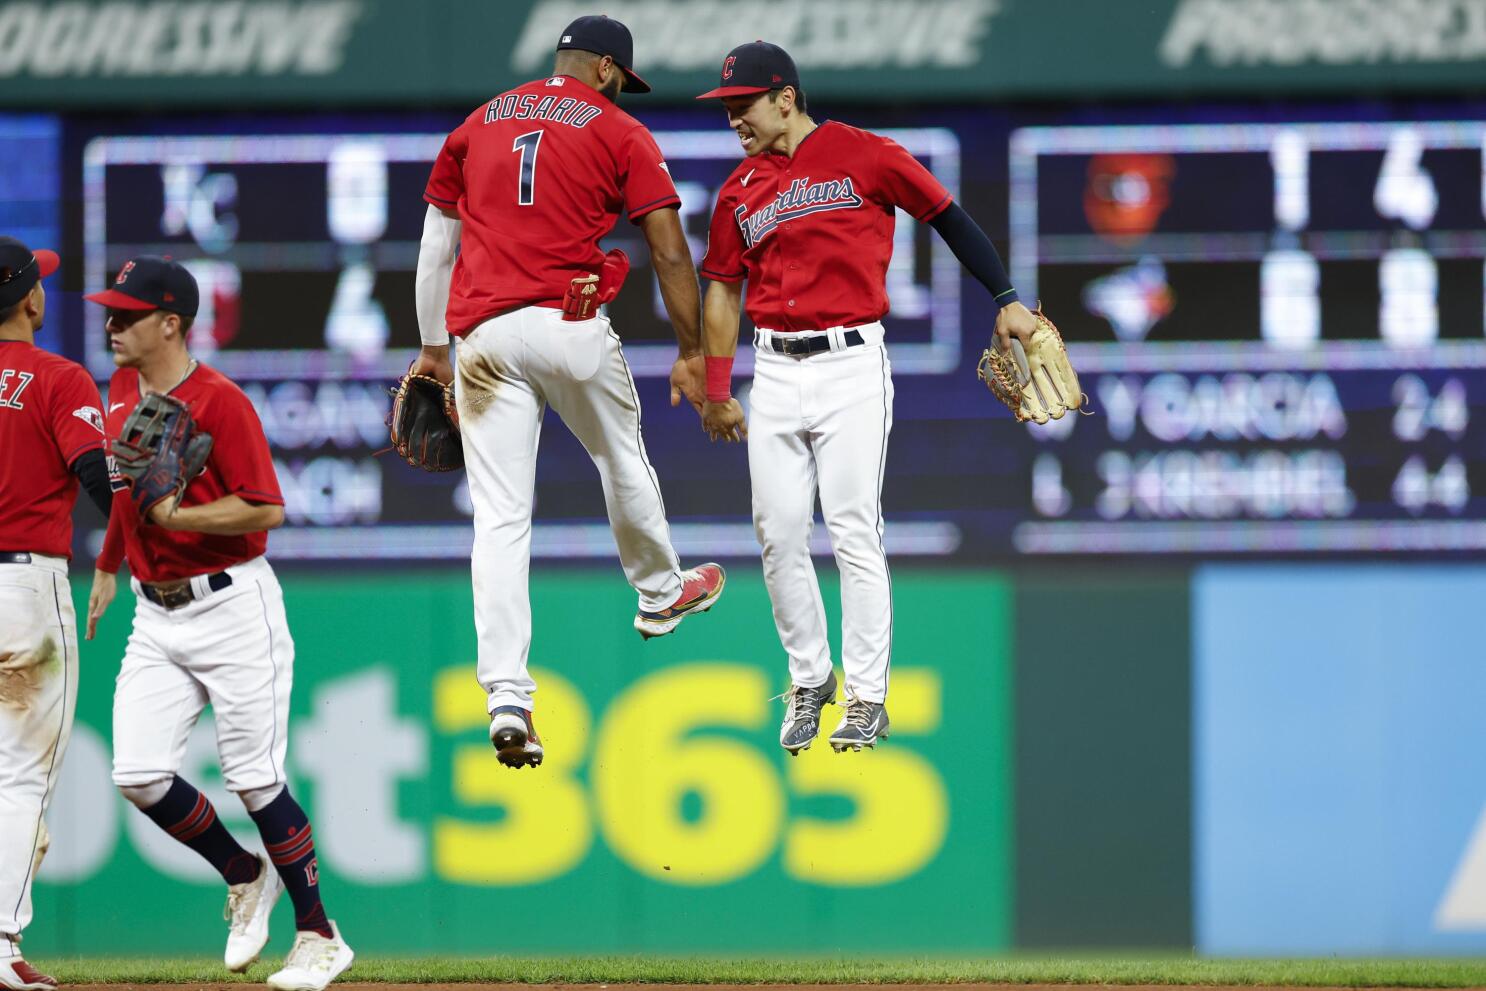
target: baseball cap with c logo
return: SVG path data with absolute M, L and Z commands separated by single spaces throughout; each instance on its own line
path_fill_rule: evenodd
M 800 90 L 799 73 L 791 57 L 779 46 L 761 40 L 738 46 L 731 51 L 723 62 L 719 86 L 695 98 L 699 100 L 760 93 L 791 86 Z

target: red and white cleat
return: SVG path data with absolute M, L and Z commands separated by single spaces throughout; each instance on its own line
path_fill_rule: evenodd
M 717 563 L 706 563 L 692 570 L 681 572 L 682 589 L 675 603 L 658 612 L 638 611 L 633 625 L 645 640 L 671 633 L 688 615 L 706 612 L 721 595 L 726 581 L 725 570 Z

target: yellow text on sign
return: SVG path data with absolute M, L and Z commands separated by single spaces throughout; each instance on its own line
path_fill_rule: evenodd
M 947 791 L 937 769 L 899 738 L 933 733 L 940 725 L 942 689 L 937 672 L 927 669 L 896 670 L 890 707 L 893 737 L 871 753 L 834 755 L 825 739 L 841 711 L 827 706 L 817 746 L 793 760 L 776 747 L 760 748 L 758 732 L 775 727 L 782 710 L 769 701 L 770 681 L 760 668 L 716 662 L 673 666 L 640 678 L 612 700 L 595 733 L 589 704 L 571 682 L 549 670 L 533 670 L 543 692 L 537 723 L 546 751 L 542 767 L 518 772 L 501 767 L 487 741 L 457 744 L 453 756 L 453 797 L 472 811 L 495 807 L 505 815 L 494 822 L 443 816 L 433 826 L 433 866 L 442 879 L 474 884 L 529 884 L 554 879 L 576 868 L 590 851 L 595 825 L 609 848 L 638 874 L 688 887 L 718 885 L 747 877 L 782 847 L 782 867 L 794 879 L 830 886 L 882 885 L 909 877 L 929 863 L 943 846 L 950 818 Z M 434 724 L 444 734 L 462 736 L 488 727 L 484 694 L 465 665 L 440 671 L 434 686 Z M 791 797 L 805 801 L 832 796 L 850 812 L 835 819 L 787 813 Z

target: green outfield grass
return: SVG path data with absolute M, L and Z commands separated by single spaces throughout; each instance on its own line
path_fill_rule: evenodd
M 1204 960 L 1187 957 L 1070 955 L 1065 957 L 826 959 L 795 959 L 614 956 L 606 957 L 360 958 L 343 980 L 394 983 L 739 983 L 908 983 L 1113 984 L 1452 987 L 1486 986 L 1486 959 L 1434 959 Z M 275 957 L 254 965 L 246 975 L 228 975 L 216 959 L 73 959 L 35 960 L 64 983 L 261 983 L 280 963 Z

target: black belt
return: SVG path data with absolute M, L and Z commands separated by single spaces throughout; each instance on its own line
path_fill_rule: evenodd
M 831 344 L 829 334 L 819 334 L 808 336 L 772 333 L 769 340 L 769 345 L 775 352 L 791 356 L 806 355 L 830 350 Z M 860 346 L 865 342 L 858 329 L 849 329 L 843 335 L 843 341 L 847 347 Z
M 154 584 L 141 583 L 141 590 L 146 598 L 165 609 L 175 609 L 186 605 L 196 599 L 190 579 L 177 582 Z M 207 576 L 207 584 L 211 591 L 220 591 L 232 585 L 232 578 L 227 572 L 217 572 Z
M 28 552 L 0 552 L 0 564 L 28 564 L 32 563 L 32 555 Z

